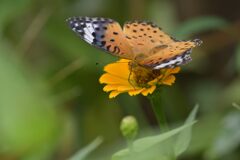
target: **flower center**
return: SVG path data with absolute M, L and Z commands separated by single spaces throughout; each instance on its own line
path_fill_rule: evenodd
M 157 78 L 161 78 L 160 77 L 163 73 L 162 74 L 161 70 L 152 70 L 152 69 L 141 66 L 133 62 L 129 62 L 129 67 L 130 73 L 131 75 L 130 80 L 132 80 L 134 84 L 135 85 L 139 87 L 149 87 L 151 86 L 147 83 Z

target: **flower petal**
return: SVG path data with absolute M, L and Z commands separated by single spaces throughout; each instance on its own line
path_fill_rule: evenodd
M 142 95 L 147 96 L 148 94 L 152 94 L 153 92 L 156 88 L 156 86 L 154 85 L 149 88 L 145 88 L 142 92 Z
M 131 86 L 129 85 L 114 84 L 109 84 L 105 85 L 106 86 L 102 89 L 106 92 L 113 91 L 114 90 L 123 92 L 121 91 L 127 91 L 135 89 Z
M 114 63 L 109 64 L 105 66 L 104 71 L 115 76 L 128 79 L 128 77 L 130 73 L 128 64 L 129 62 L 129 60 L 121 59 L 123 60 L 118 61 Z
M 174 74 L 180 72 L 180 67 L 176 67 L 172 69 L 171 70 L 171 74 Z
M 120 86 L 118 84 L 112 85 L 114 84 L 107 84 L 109 85 L 105 85 L 103 89 L 103 91 L 108 92 L 114 90 L 115 90 Z
M 122 84 L 127 85 L 129 84 L 128 80 L 123 78 L 117 77 L 113 75 L 106 73 L 102 75 L 99 80 L 100 83 L 113 84 Z
M 144 89 L 145 88 L 142 88 L 140 89 L 131 90 L 127 93 L 131 96 L 133 96 L 141 93 Z
M 180 71 L 180 67 L 176 67 L 174 68 L 170 68 L 163 70 L 166 72 L 163 72 L 165 76 L 172 74 L 178 73 Z
M 134 87 L 130 85 L 126 86 L 127 85 L 122 85 L 118 87 L 117 90 L 120 91 L 127 91 L 135 89 L 134 88 Z
M 112 98 L 114 98 L 121 93 L 123 92 L 117 91 L 111 91 L 109 95 L 110 100 Z
M 165 78 L 162 82 L 162 84 L 168 85 L 172 85 L 175 81 L 176 78 L 174 77 L 176 76 L 170 75 L 169 76 Z

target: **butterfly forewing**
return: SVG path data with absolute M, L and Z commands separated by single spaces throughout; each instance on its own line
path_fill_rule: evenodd
M 67 19 L 67 21 L 74 32 L 75 32 L 79 35 L 81 39 L 85 40 L 88 43 L 94 46 L 104 50 L 112 54 L 113 55 L 123 58 L 129 59 L 133 59 L 133 56 L 132 49 L 125 36 L 123 33 L 121 26 L 115 21 L 111 19 L 105 18 L 100 18 L 80 17 L 74 17 Z
M 137 54 L 141 54 L 145 55 L 144 57 L 149 55 L 150 51 L 155 47 L 161 45 L 167 44 L 173 42 L 174 40 L 169 36 L 165 33 L 156 25 L 150 22 L 140 21 L 135 21 L 131 22 L 128 22 L 124 24 L 123 31 L 127 38 L 129 43 L 133 46 L 133 51 Z

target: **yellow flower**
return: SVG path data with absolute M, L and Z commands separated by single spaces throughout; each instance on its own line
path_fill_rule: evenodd
M 117 62 L 106 65 L 104 69 L 105 73 L 99 79 L 100 83 L 106 84 L 104 88 L 102 89 L 106 92 L 110 92 L 109 98 L 113 98 L 122 93 L 129 92 L 127 93 L 131 96 L 139 94 L 146 96 L 153 93 L 156 88 L 157 85 L 172 85 L 175 81 L 175 77 L 173 74 L 177 73 L 180 71 L 180 67 L 164 69 L 156 70 L 147 69 L 147 68 L 136 65 L 129 60 L 123 59 L 122 59 L 118 61 Z

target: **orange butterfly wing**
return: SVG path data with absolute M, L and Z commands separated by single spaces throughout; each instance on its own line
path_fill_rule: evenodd
M 189 62 L 190 60 L 191 62 L 191 58 L 190 56 L 192 48 L 193 48 L 200 45 L 202 42 L 201 40 L 197 39 L 196 39 L 192 41 L 184 41 L 174 42 L 167 44 L 165 48 L 159 48 L 161 49 L 156 48 L 156 51 L 150 56 L 146 58 L 140 60 L 138 63 L 144 66 L 149 67 L 154 69 L 169 68 L 175 67 Z
M 129 22 L 124 25 L 123 30 L 131 46 L 133 46 L 133 51 L 135 54 L 134 60 L 140 65 L 154 69 L 158 69 L 170 67 L 174 67 L 188 62 L 191 60 L 190 54 L 192 48 L 201 44 L 201 40 L 187 41 L 180 41 L 176 40 L 167 34 L 163 32 L 161 28 L 154 24 L 150 22 L 145 22 L 135 21 L 133 22 Z
M 133 46 L 133 52 L 137 54 L 141 54 L 148 55 L 153 48 L 157 46 L 167 44 L 174 41 L 172 38 L 165 33 L 156 25 L 150 22 L 140 21 L 135 21 L 131 22 L 128 22 L 124 24 L 123 31 L 127 38 L 131 46 Z
M 113 55 L 118 57 L 132 60 L 141 65 L 147 67 L 154 69 L 158 69 L 170 67 L 174 67 L 188 62 L 191 60 L 190 54 L 193 47 L 198 46 L 202 43 L 200 40 L 188 41 L 177 41 L 167 34 L 154 24 L 149 22 L 142 22 L 138 21 L 125 23 L 123 30 L 119 24 L 115 21 L 111 19 L 105 18 L 76 17 L 68 18 L 67 21 L 74 32 L 82 39 L 88 43 L 94 46 L 110 53 Z
M 128 59 L 133 59 L 134 55 L 132 52 L 132 48 L 129 44 L 124 34 L 120 25 L 115 21 L 111 19 L 105 18 L 100 18 L 80 17 L 74 17 L 67 19 L 67 21 L 74 32 L 82 39 L 88 43 L 94 46 L 110 53 L 115 56 Z

